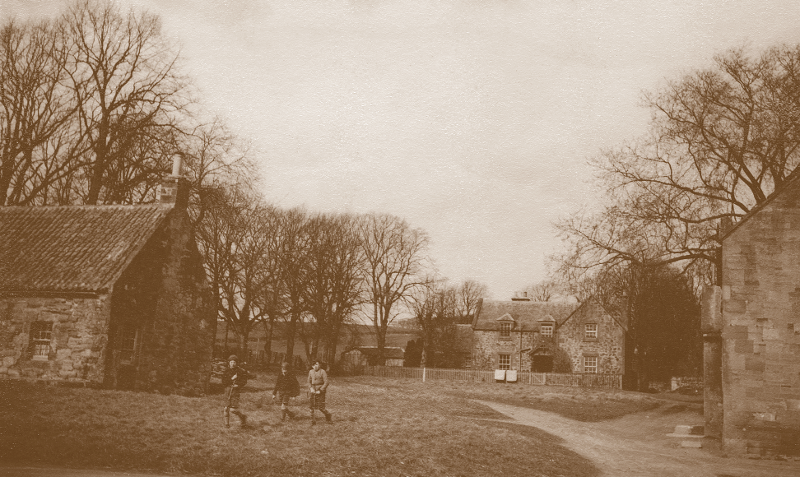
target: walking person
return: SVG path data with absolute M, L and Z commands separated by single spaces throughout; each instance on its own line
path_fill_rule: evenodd
M 230 414 L 232 413 L 239 417 L 241 423 L 241 427 L 245 427 L 248 417 L 239 410 L 241 389 L 247 384 L 248 372 L 242 368 L 238 366 L 238 357 L 232 354 L 228 359 L 228 367 L 226 367 L 222 377 L 222 384 L 225 388 L 225 392 L 224 401 L 225 405 L 224 410 L 224 424 L 226 428 L 230 426 Z
M 296 378 L 289 368 L 288 363 L 284 361 L 281 365 L 281 370 L 277 378 L 275 386 L 272 393 L 273 402 L 277 398 L 281 405 L 281 421 L 285 420 L 287 416 L 291 419 L 295 418 L 295 414 L 289 410 L 288 406 L 291 397 L 300 396 L 299 384 Z
M 313 368 L 309 371 L 308 382 L 310 390 L 310 406 L 312 425 L 316 424 L 315 409 L 321 411 L 324 415 L 327 422 L 332 422 L 332 414 L 325 409 L 325 401 L 326 391 L 329 383 L 326 371 L 320 367 L 320 361 L 314 361 Z

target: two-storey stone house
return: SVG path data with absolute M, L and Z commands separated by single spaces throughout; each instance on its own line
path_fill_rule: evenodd
M 535 302 L 520 298 L 509 301 L 495 301 L 481 300 L 473 321 L 473 348 L 472 365 L 478 369 L 511 369 L 523 371 L 571 373 L 624 374 L 626 328 L 621 321 L 607 312 L 596 300 L 590 299 L 583 303 Z

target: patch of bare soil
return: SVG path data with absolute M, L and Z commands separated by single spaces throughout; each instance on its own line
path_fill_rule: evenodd
M 705 449 L 685 448 L 680 446 L 682 439 L 666 436 L 674 431 L 676 425 L 703 425 L 702 405 L 690 403 L 666 403 L 658 408 L 628 415 L 604 422 L 581 422 L 566 418 L 553 413 L 493 402 L 479 401 L 483 404 L 513 419 L 517 423 L 535 427 L 563 439 L 564 446 L 591 460 L 608 477 L 640 477 L 644 476 L 677 477 L 800 477 L 800 462 L 792 461 L 754 460 L 743 458 L 729 458 L 720 453 L 714 440 L 701 439 Z

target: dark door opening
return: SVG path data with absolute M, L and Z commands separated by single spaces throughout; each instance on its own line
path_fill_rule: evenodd
M 553 357 L 549 355 L 534 355 L 532 362 L 532 371 L 542 373 L 548 373 L 552 372 L 553 368 Z

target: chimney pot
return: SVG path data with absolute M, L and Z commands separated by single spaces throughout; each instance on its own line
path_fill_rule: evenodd
M 172 176 L 176 176 L 177 177 L 181 176 L 182 168 L 182 155 L 178 154 L 175 154 L 173 158 L 173 163 Z

